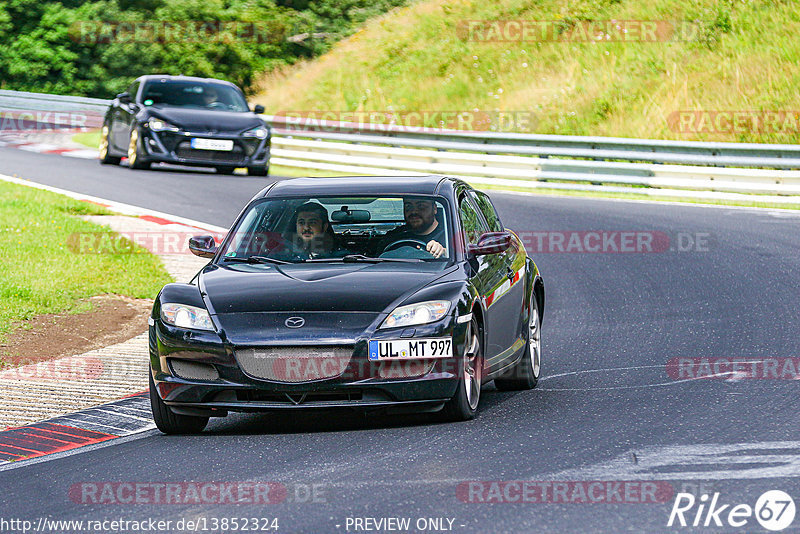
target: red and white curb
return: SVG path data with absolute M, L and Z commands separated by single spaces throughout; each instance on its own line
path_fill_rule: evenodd
M 70 140 L 64 141 L 64 137 L 87 131 L 85 128 L 76 130 L 56 130 L 52 132 L 39 132 L 35 133 L 10 131 L 0 133 L 0 147 L 5 147 L 46 154 L 54 154 L 83 159 L 98 159 L 98 150 L 80 146 Z
M 0 431 L 0 471 L 10 469 L 52 456 L 56 457 L 85 447 L 89 447 L 110 441 L 155 429 L 151 416 L 148 393 L 144 392 L 125 397 L 116 401 L 44 421 Z

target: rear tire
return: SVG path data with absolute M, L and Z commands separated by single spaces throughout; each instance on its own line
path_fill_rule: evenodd
M 531 314 L 528 327 L 528 338 L 525 351 L 522 357 L 504 377 L 499 377 L 494 380 L 496 388 L 501 391 L 508 391 L 529 390 L 535 388 L 539 380 L 541 361 L 541 319 L 535 294 L 532 294 Z
M 152 412 L 155 423 L 159 430 L 166 434 L 193 434 L 201 432 L 207 425 L 209 418 L 205 417 L 174 414 L 158 395 L 152 376 L 148 369 L 149 377 L 149 392 Z
M 109 156 L 109 141 L 108 137 L 110 129 L 108 125 L 104 124 L 101 131 L 101 136 L 99 146 L 99 160 L 101 164 L 110 164 L 117 165 L 121 162 L 121 157 Z
M 459 383 L 453 398 L 448 401 L 440 413 L 442 420 L 454 422 L 470 420 L 475 417 L 480 399 L 481 383 L 483 372 L 483 353 L 479 328 L 477 320 L 473 317 L 467 335 L 465 353 L 462 359 L 462 365 L 460 370 Z

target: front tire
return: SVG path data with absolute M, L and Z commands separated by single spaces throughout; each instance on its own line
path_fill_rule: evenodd
M 447 402 L 442 410 L 441 415 L 444 420 L 453 422 L 470 420 L 475 417 L 480 399 L 481 387 L 481 382 L 483 374 L 483 353 L 479 326 L 477 321 L 473 316 L 466 338 L 466 347 L 460 371 L 459 384 L 453 397 Z
M 151 163 L 142 159 L 138 131 L 135 127 L 132 130 L 128 150 L 128 162 L 131 169 L 141 170 L 142 169 L 150 169 Z
M 229 175 L 233 175 L 235 170 L 236 170 L 236 167 L 224 166 L 217 166 L 214 171 L 218 174 Z
M 268 166 L 259 166 L 257 167 L 247 167 L 249 177 L 250 176 L 268 176 Z
M 496 378 L 494 382 L 497 389 L 501 391 L 508 391 L 529 390 L 535 388 L 539 379 L 541 363 L 541 319 L 535 294 L 532 293 L 531 314 L 528 327 L 528 342 L 522 358 L 516 363 L 505 377 Z
M 165 434 L 193 434 L 201 432 L 207 425 L 209 418 L 207 417 L 182 415 L 173 413 L 170 409 L 159 396 L 152 377 L 148 369 L 149 377 L 149 392 L 151 407 L 153 418 L 158 429 Z
M 101 164 L 111 164 L 116 165 L 120 163 L 122 157 L 109 156 L 109 126 L 105 123 L 101 130 L 101 135 L 99 145 L 99 160 Z

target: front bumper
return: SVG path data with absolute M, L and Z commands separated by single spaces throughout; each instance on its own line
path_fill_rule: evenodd
M 176 132 L 163 131 L 156 132 L 147 128 L 142 128 L 141 139 L 145 159 L 152 162 L 161 162 L 193 166 L 223 166 L 250 167 L 267 166 L 270 155 L 270 137 L 263 139 L 233 135 L 206 133 Z M 234 141 L 234 148 L 230 151 L 208 150 L 199 150 L 191 148 L 191 138 L 199 138 Z
M 177 413 L 190 413 L 194 410 L 206 410 L 208 415 L 223 415 L 229 411 L 258 411 L 321 408 L 345 408 L 365 410 L 410 411 L 436 411 L 454 395 L 460 379 L 466 335 L 466 325 L 457 325 L 454 321 L 417 328 L 416 337 L 435 337 L 452 336 L 454 349 L 453 357 L 430 360 L 423 366 L 401 362 L 370 362 L 367 355 L 369 339 L 391 339 L 400 336 L 400 331 L 377 331 L 349 340 L 335 340 L 338 346 L 348 342 L 352 345 L 352 355 L 340 374 L 322 379 L 292 382 L 257 378 L 246 373 L 238 363 L 236 353 L 244 348 L 225 343 L 216 333 L 181 330 L 155 320 L 150 329 L 150 348 L 151 370 L 159 397 Z M 214 377 L 200 379 L 181 376 L 175 370 L 175 361 L 202 364 L 213 370 Z M 272 341 L 270 347 L 281 347 L 280 342 Z M 298 346 L 298 341 L 293 339 L 292 346 Z

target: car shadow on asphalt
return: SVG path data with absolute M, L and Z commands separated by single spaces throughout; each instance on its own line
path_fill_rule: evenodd
M 255 413 L 232 413 L 224 418 L 212 418 L 203 434 L 222 435 L 273 435 L 342 432 L 417 427 L 454 424 L 480 424 L 482 418 L 487 412 L 519 395 L 529 392 L 499 392 L 491 383 L 483 387 L 481 402 L 477 415 L 472 421 L 455 423 L 443 420 L 439 413 L 394 414 L 368 413 L 347 409 L 335 410 L 314 409 Z

